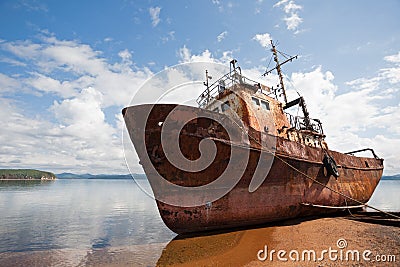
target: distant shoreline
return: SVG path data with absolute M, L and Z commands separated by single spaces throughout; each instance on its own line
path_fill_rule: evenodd
M 50 172 L 32 169 L 0 169 L 0 180 L 50 180 L 54 180 L 58 178 L 54 174 Z

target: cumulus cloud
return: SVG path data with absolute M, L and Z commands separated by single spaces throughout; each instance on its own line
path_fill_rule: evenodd
M 114 133 L 114 129 L 109 124 L 105 122 L 105 116 L 101 108 L 103 101 L 103 95 L 98 91 L 93 88 L 85 88 L 75 97 L 71 99 L 66 99 L 59 102 L 55 101 L 50 110 L 54 112 L 56 117 L 66 132 L 78 137 L 92 139 L 96 142 L 104 139 Z
M 100 51 L 93 50 L 89 45 L 83 44 L 76 41 L 63 41 L 51 36 L 42 38 L 42 42 L 37 44 L 30 41 L 5 42 L 0 45 L 1 48 L 12 53 L 17 57 L 24 61 L 28 62 L 37 68 L 35 72 L 27 72 L 19 79 L 25 87 L 29 87 L 42 92 L 53 93 L 65 98 L 75 96 L 82 88 L 91 87 L 95 88 L 101 92 L 104 96 L 104 107 L 116 105 L 121 106 L 126 105 L 139 85 L 143 83 L 152 73 L 146 68 L 138 69 L 133 63 L 131 53 L 127 50 L 121 50 L 118 54 L 122 62 L 117 62 L 112 64 L 108 63 Z M 55 78 L 61 74 L 66 78 Z
M 151 7 L 149 8 L 149 12 L 152 22 L 152 26 L 155 27 L 161 22 L 159 21 L 161 21 L 159 16 L 160 16 L 161 7 Z
M 299 14 L 293 13 L 291 15 L 284 18 L 284 19 L 286 23 L 288 31 L 289 30 L 296 30 L 298 27 L 303 21 L 304 20 L 297 15 Z
M 116 136 L 117 129 L 110 126 L 102 119 L 102 114 L 97 105 L 86 102 L 81 104 L 77 99 L 62 103 L 54 106 L 50 112 L 55 112 L 63 124 L 53 123 L 38 116 L 32 117 L 27 114 L 14 102 L 0 97 L 0 118 L 4 127 L 0 136 L 0 142 L 2 149 L 0 153 L 0 166 L 4 168 L 35 168 L 60 172 L 64 171 L 83 173 L 89 172 L 94 173 L 126 173 L 120 141 Z M 86 99 L 82 96 L 80 100 L 94 100 L 87 97 Z
M 393 66 L 379 70 L 376 77 L 365 77 L 353 80 L 346 84 L 352 88 L 347 91 L 340 90 L 335 81 L 335 74 L 319 65 L 309 72 L 294 72 L 289 77 L 285 75 L 285 83 L 289 100 L 297 98 L 299 93 L 304 96 L 310 116 L 321 120 L 330 149 L 343 152 L 370 147 L 374 149 L 377 154 L 385 159 L 385 174 L 390 175 L 400 173 L 400 160 L 397 156 L 400 143 L 400 91 L 399 87 L 400 83 L 398 73 L 400 66 L 397 62 L 397 54 L 385 57 L 384 60 Z M 264 67 L 244 69 L 241 71 L 248 77 L 267 85 L 278 84 L 278 76 L 273 74 L 260 78 L 264 71 Z M 302 115 L 300 110 L 292 109 L 291 113 Z
M 131 51 L 125 49 L 118 53 L 119 61 L 111 63 L 103 57 L 101 52 L 77 41 L 63 41 L 51 36 L 42 38 L 40 44 L 32 41 L 0 42 L 0 48 L 9 52 L 19 62 L 26 64 L 19 66 L 20 72 L 8 75 L 0 73 L 0 119 L 3 123 L 3 131 L 0 137 L 0 164 L 4 167 L 20 167 L 22 162 L 26 167 L 45 168 L 52 166 L 53 170 L 101 173 L 123 173 L 127 171 L 123 157 L 120 134 L 124 126 L 119 108 L 127 104 L 136 91 L 152 74 L 151 70 L 136 67 Z M 292 89 L 297 88 L 306 99 L 311 116 L 319 118 L 323 123 L 328 143 L 333 150 L 346 151 L 366 147 L 373 147 L 379 155 L 385 158 L 385 174 L 400 173 L 400 160 L 396 156 L 400 141 L 400 101 L 399 86 L 400 80 L 399 69 L 400 53 L 384 57 L 388 66 L 378 71 L 376 77 L 363 77 L 346 83 L 352 89 L 346 92 L 340 91 L 335 83 L 335 74 L 318 66 L 310 72 L 298 72 L 291 75 L 292 86 L 287 81 L 288 93 L 292 99 L 298 95 Z M 34 92 L 46 95 L 54 94 L 58 98 L 47 108 L 48 114 L 28 114 L 22 105 L 2 96 L 15 92 L 20 88 L 28 88 Z M 232 57 L 232 51 L 226 51 L 218 58 L 209 50 L 200 51 L 197 55 L 193 53 L 185 46 L 178 50 L 179 62 L 207 62 L 227 64 Z M 263 46 L 269 45 L 270 34 L 257 34 L 254 39 Z M 255 76 L 260 76 L 265 68 L 242 70 Z M 174 72 L 170 78 L 188 79 L 182 73 Z M 115 114 L 107 117 L 106 109 L 111 107 L 119 111 Z M 35 66 L 34 71 L 26 66 Z M 202 76 L 198 79 L 203 79 L 204 73 L 199 72 Z
M 120 113 L 121 108 L 127 104 L 141 84 L 151 76 L 152 72 L 146 68 L 139 68 L 134 64 L 131 52 L 125 49 L 118 53 L 120 60 L 111 64 L 103 57 L 101 52 L 77 41 L 67 41 L 59 40 L 53 36 L 45 36 L 37 43 L 29 41 L 1 42 L 0 48 L 13 56 L 20 62 L 24 62 L 15 74 L 0 73 L 0 117 L 5 128 L 0 138 L 0 144 L 3 149 L 0 154 L 0 164 L 4 167 L 24 167 L 44 168 L 48 169 L 50 165 L 53 170 L 59 172 L 66 171 L 100 173 L 127 173 L 121 143 L 122 123 Z M 32 94 L 32 99 L 45 95 L 56 100 L 51 106 L 41 106 L 40 110 L 48 110 L 46 114 L 31 114 L 24 110 L 24 105 L 1 97 L 5 93 L 11 94 L 21 92 L 21 88 Z M 105 115 L 108 107 L 117 112 L 113 119 L 113 114 Z
M 196 54 L 192 54 L 190 50 L 185 46 L 181 48 L 180 48 L 178 52 L 179 53 L 180 61 L 181 63 L 196 62 L 216 62 L 216 59 L 214 59 L 210 51 L 207 49 L 201 53 L 197 55 Z
M 279 7 L 284 11 L 286 15 L 283 19 L 285 22 L 288 30 L 296 31 L 299 26 L 303 21 L 303 19 L 299 16 L 298 11 L 300 11 L 303 7 L 297 4 L 292 0 L 282 0 L 278 2 L 272 7 Z
M 311 72 L 303 73 L 292 73 L 291 78 L 293 87 L 289 86 L 288 94 L 296 98 L 296 93 L 292 89 L 296 87 L 305 98 L 308 108 L 312 117 L 320 118 L 323 123 L 328 143 L 331 149 L 345 152 L 355 149 L 370 147 L 375 149 L 376 153 L 385 159 L 385 173 L 389 175 L 400 173 L 400 159 L 396 157 L 398 153 L 397 148 L 400 140 L 400 96 L 398 86 L 400 82 L 397 75 L 400 67 L 397 63 L 396 54 L 383 59 L 396 65 L 390 68 L 381 69 L 376 77 L 366 77 L 353 80 L 347 83 L 353 90 L 342 93 L 334 82 L 334 75 L 329 71 L 323 71 L 322 67 L 318 67 Z
M 82 83 L 85 84 L 85 82 L 81 80 L 81 81 L 76 80 L 75 82 L 65 81 L 61 81 L 37 72 L 33 72 L 32 76 L 24 80 L 25 85 L 32 87 L 39 91 L 47 93 L 53 93 L 58 94 L 63 97 L 69 97 L 75 95 L 76 91 Z
M 255 40 L 263 47 L 268 47 L 271 43 L 270 44 L 271 40 L 271 37 L 269 33 L 266 33 L 262 34 L 256 34 L 253 38 L 253 40 Z

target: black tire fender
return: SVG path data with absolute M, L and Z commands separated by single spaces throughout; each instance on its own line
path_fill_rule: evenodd
M 328 175 L 332 175 L 336 178 L 338 178 L 340 175 L 337 165 L 333 157 L 327 154 L 324 155 L 323 163 L 325 168 L 326 168 L 327 172 Z

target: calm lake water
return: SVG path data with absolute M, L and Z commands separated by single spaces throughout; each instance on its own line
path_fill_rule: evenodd
M 143 192 L 133 180 L 57 180 L 55 181 L 0 181 L 0 265 L 11 265 L 16 257 L 24 259 L 25 265 L 42 265 L 43 258 L 50 265 L 69 265 L 73 266 L 85 265 L 89 262 L 107 264 L 106 260 L 116 253 L 121 257 L 121 251 L 126 253 L 132 264 L 144 266 L 154 266 L 161 255 L 164 248 L 176 235 L 165 226 L 160 217 L 154 200 Z M 400 180 L 382 180 L 378 186 L 369 204 L 387 211 L 400 211 Z M 149 187 L 147 180 L 137 180 L 144 187 Z

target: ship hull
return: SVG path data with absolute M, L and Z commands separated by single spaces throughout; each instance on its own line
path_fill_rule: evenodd
M 211 133 L 205 129 L 211 124 L 215 115 L 215 121 L 221 121 L 224 115 L 197 108 L 182 106 L 176 111 L 177 105 L 158 104 L 160 105 L 144 105 L 129 107 L 123 110 L 124 117 L 129 133 L 154 194 L 161 217 L 166 225 L 175 233 L 184 233 L 261 224 L 286 219 L 304 216 L 322 214 L 337 211 L 334 207 L 357 206 L 369 200 L 382 176 L 383 168 L 383 159 L 359 157 L 308 146 L 279 137 L 274 138 L 274 153 L 264 151 L 257 139 L 262 140 L 262 133 L 253 134 L 245 146 L 233 141 L 236 137 L 243 138 L 241 129 L 237 129 L 237 136 L 229 139 L 226 132 Z M 171 112 L 175 113 L 173 119 L 185 118 L 187 114 L 201 118 L 190 121 L 179 133 L 179 146 L 183 155 L 192 160 L 196 160 L 200 156 L 199 145 L 204 138 L 211 138 L 215 144 L 217 152 L 211 165 L 204 170 L 193 172 L 178 168 L 172 164 L 163 153 L 160 122 L 164 122 Z M 219 178 L 227 166 L 232 153 L 243 155 L 246 165 L 244 169 L 237 168 L 237 181 L 221 198 L 211 201 L 205 201 L 199 205 L 184 205 L 184 203 L 192 203 L 193 195 L 170 190 L 159 180 L 160 176 L 173 184 L 188 187 L 204 186 Z M 248 190 L 257 168 L 263 168 L 262 161 L 270 163 L 261 184 L 254 190 Z M 337 178 L 327 172 L 323 159 L 326 152 L 335 159 L 340 174 Z M 217 194 L 222 191 L 217 185 L 209 189 Z

